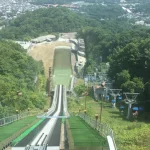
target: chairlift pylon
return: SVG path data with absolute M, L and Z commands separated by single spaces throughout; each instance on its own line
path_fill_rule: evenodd
M 139 94 L 140 93 L 134 93 L 124 92 L 123 94 L 125 95 L 126 99 L 125 98 L 125 103 L 128 104 L 128 113 L 126 118 L 129 119 L 130 117 L 132 105 L 133 104 L 136 102 L 136 99 Z

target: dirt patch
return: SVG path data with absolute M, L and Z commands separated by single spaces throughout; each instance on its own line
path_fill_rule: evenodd
M 56 41 L 55 42 L 45 43 L 35 44 L 37 45 L 32 46 L 30 50 L 29 49 L 28 54 L 34 58 L 36 60 L 42 60 L 44 67 L 46 77 L 48 77 L 49 73 L 48 70 L 49 72 L 49 67 L 52 67 L 53 65 L 53 60 L 55 47 L 60 46 L 71 46 L 71 44 L 66 42 L 62 42 Z

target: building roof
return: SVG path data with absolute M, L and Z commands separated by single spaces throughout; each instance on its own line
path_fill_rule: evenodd
M 42 42 L 46 40 L 55 39 L 57 37 L 54 35 L 48 35 L 44 36 L 38 37 L 37 38 L 30 40 L 33 42 Z

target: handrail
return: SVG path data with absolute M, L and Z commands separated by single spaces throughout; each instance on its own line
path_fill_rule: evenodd
M 111 137 L 111 135 L 110 137 L 108 134 L 107 139 L 109 146 L 110 150 L 115 150 L 114 142 L 113 141 Z
M 29 112 L 26 112 L 19 114 L 14 115 L 3 118 L 0 119 L 0 127 L 4 126 L 16 121 L 26 117 L 32 115 L 31 112 L 27 111 Z M 37 112 L 36 111 L 36 113 L 37 113 Z
M 74 90 L 73 89 L 74 84 L 75 80 L 75 78 L 72 74 L 71 84 L 70 87 L 70 91 Z
M 67 99 L 66 92 L 66 86 L 64 86 L 63 91 L 63 108 L 64 114 L 67 118 L 71 116 L 70 115 L 68 111 Z

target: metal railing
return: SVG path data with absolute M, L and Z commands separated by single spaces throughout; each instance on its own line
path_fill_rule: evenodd
M 36 150 L 34 149 L 39 150 L 47 150 L 47 145 L 45 144 L 41 146 L 35 146 L 27 145 L 25 148 L 25 150 Z
M 12 135 L 8 138 L 0 142 L 0 150 L 4 150 L 6 147 L 11 146 L 11 142 L 16 138 L 22 133 L 37 122 L 37 120 L 35 120 L 35 121 L 30 124 L 30 123 L 23 128 Z M 19 116 L 18 119 L 24 118 L 28 116 L 33 116 L 42 112 L 32 111 L 30 112 L 25 112 L 23 115 L 23 113 L 19 115 L 18 113 Z M 12 117 L 12 118 L 16 116 L 17 115 L 12 115 L 14 116 L 7 117 L 5 118 L 11 118 Z M 14 120 L 15 121 L 17 121 L 15 117 Z M 11 119 L 8 121 L 11 123 L 10 121 Z M 2 119 L 4 119 L 3 117 Z
M 81 117 L 84 121 L 85 119 L 85 122 L 91 126 L 91 127 L 96 129 L 100 134 L 101 135 L 106 138 L 108 137 L 106 136 L 110 136 L 112 138 L 115 149 L 116 150 L 117 150 L 117 149 L 114 137 L 113 130 L 106 124 L 97 122 L 96 119 L 91 118 L 93 117 L 90 117 L 84 113 L 80 113 L 78 114 L 80 118 Z
M 0 127 L 1 127 L 14 122 L 21 119 L 29 116 L 33 116 L 39 114 L 41 114 L 41 111 L 25 111 L 27 112 L 22 112 L 22 113 L 10 116 L 3 118 L 0 119 Z
M 63 105 L 64 115 L 68 118 L 70 115 L 68 111 L 68 106 L 67 97 L 66 86 L 64 86 L 63 93 Z
M 75 76 L 72 75 L 72 77 L 70 85 L 70 91 L 72 91 L 74 87 L 75 81 L 75 79 L 76 81 Z
M 3 126 L 9 124 L 13 122 L 21 119 L 28 116 L 29 114 L 30 113 L 26 112 L 25 113 L 13 115 L 8 117 L 2 118 L 0 120 L 0 126 Z

